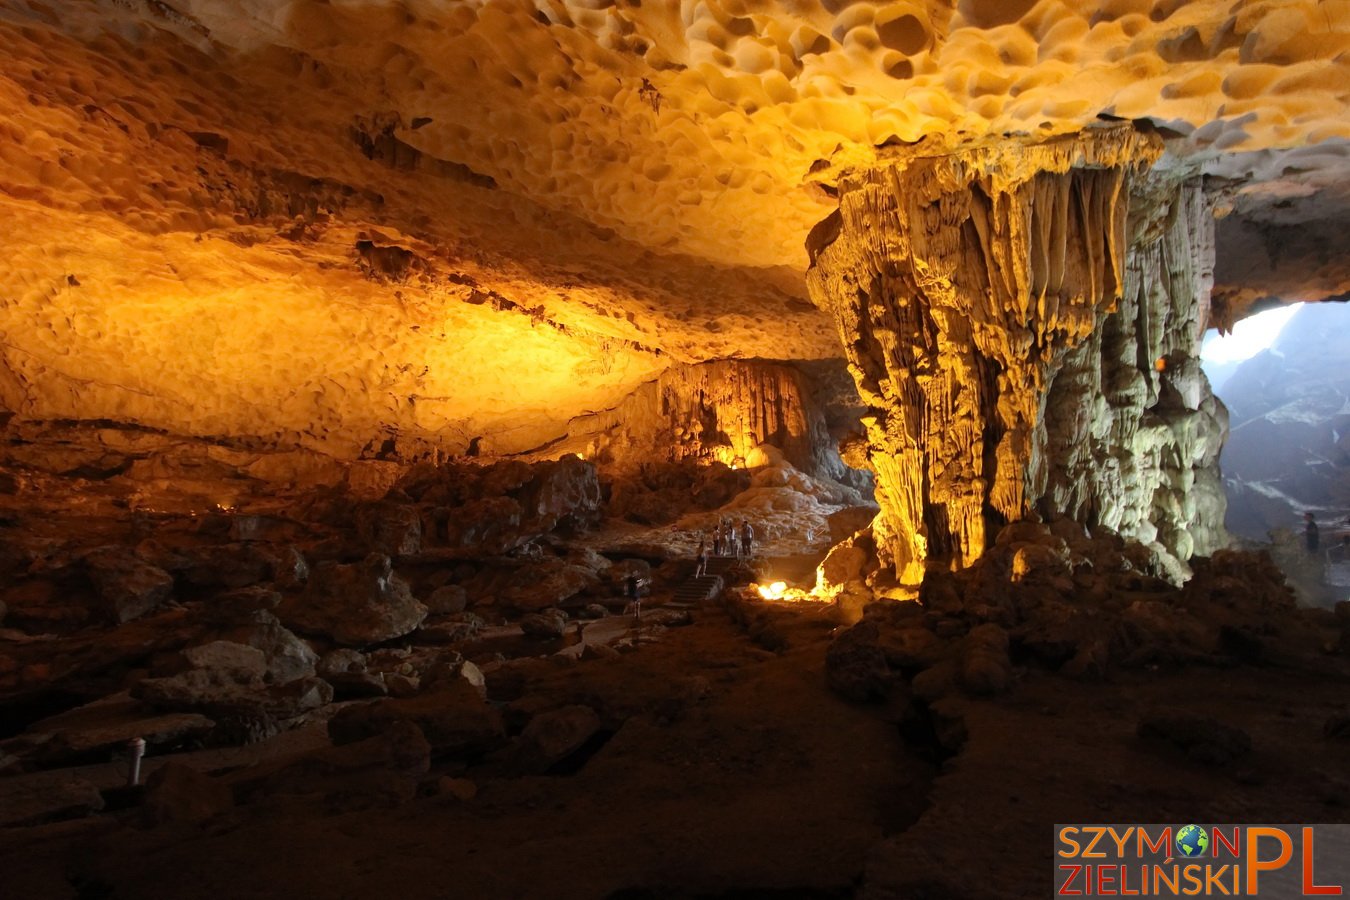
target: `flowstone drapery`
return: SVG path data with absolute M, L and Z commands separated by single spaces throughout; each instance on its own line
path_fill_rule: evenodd
M 874 168 L 844 173 L 839 180 L 840 211 L 815 229 L 807 243 L 812 261 L 808 279 L 814 301 L 832 314 L 868 414 L 864 421 L 882 511 L 874 526 L 881 557 L 903 583 L 917 583 L 930 562 L 958 568 L 977 560 L 1002 524 L 1036 515 L 1104 524 L 1155 546 L 1179 578 L 1182 560 L 1220 539 L 1222 517 L 1215 465 L 1225 420 L 1193 358 L 1206 313 L 1213 252 L 1212 223 L 1198 184 L 1148 172 L 1161 153 L 1157 140 L 1128 126 L 1115 126 L 1044 144 L 1006 141 L 948 155 L 927 156 L 911 147 Z

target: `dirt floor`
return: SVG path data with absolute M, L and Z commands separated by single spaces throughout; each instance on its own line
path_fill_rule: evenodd
M 1263 666 L 1122 672 L 1103 684 L 1072 681 L 1031 666 L 1019 666 L 1011 692 L 995 699 L 942 701 L 919 724 L 884 705 L 857 705 L 826 689 L 825 652 L 835 625 L 822 608 L 805 605 L 772 612 L 787 649 L 777 654 L 759 648 L 722 609 L 699 610 L 695 623 L 615 658 L 532 664 L 506 715 L 579 702 L 600 712 L 605 730 L 555 774 L 508 777 L 494 772 L 492 760 L 432 768 L 420 797 L 401 804 L 370 802 L 370 795 L 262 798 L 195 825 L 144 826 L 134 808 L 73 821 L 0 832 L 0 868 L 5 898 L 451 898 L 840 897 L 1023 898 L 1049 896 L 1055 822 L 1334 822 L 1348 817 L 1350 741 L 1323 736 L 1327 719 L 1346 712 L 1350 670 L 1344 657 L 1323 654 L 1315 629 L 1293 632 Z M 1250 734 L 1253 750 L 1232 764 L 1206 763 L 1135 734 L 1141 717 L 1157 709 L 1218 719 Z M 446 789 L 446 777 L 473 784 L 474 797 Z M 203 755 L 202 768 L 228 775 L 229 763 Z

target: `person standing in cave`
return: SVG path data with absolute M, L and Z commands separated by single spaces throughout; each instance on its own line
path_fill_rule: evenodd
M 700 538 L 696 558 L 696 563 L 695 578 L 702 578 L 706 573 L 708 557 L 706 542 L 704 535 L 700 534 Z
M 1320 537 L 1314 514 L 1310 512 L 1305 512 L 1304 516 L 1305 522 L 1305 534 L 1306 546 L 1309 553 L 1316 553 L 1320 545 Z
M 627 580 L 626 585 L 626 591 L 629 602 L 633 609 L 635 621 L 640 627 L 641 623 L 641 600 L 639 590 L 639 578 L 635 575 L 630 575 Z
M 712 544 L 712 555 L 717 556 L 722 556 L 722 528 L 720 520 L 713 529 Z
M 743 519 L 741 524 L 740 533 L 741 550 L 747 558 L 751 555 L 754 532 L 752 527 L 747 519 Z

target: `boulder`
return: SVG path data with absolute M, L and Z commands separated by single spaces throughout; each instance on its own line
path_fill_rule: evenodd
M 416 797 L 419 784 L 430 768 L 431 746 L 415 724 L 406 719 L 391 719 L 377 732 L 364 738 L 273 763 L 267 763 L 240 773 L 234 781 L 235 794 L 245 801 L 262 800 L 275 803 L 290 800 L 314 800 L 331 812 L 396 806 Z
M 328 730 L 334 744 L 341 745 L 361 741 L 388 731 L 398 722 L 409 722 L 417 726 L 429 742 L 434 756 L 465 757 L 495 749 L 506 737 L 501 715 L 466 681 L 459 682 L 439 683 L 433 688 L 414 697 L 399 699 L 390 698 L 344 708 L 329 721 Z
M 431 615 L 450 615 L 459 613 L 464 611 L 467 605 L 467 595 L 463 587 L 456 585 L 443 585 L 433 590 L 426 600 L 425 604 Z
M 390 693 L 383 673 L 359 671 L 333 673 L 322 677 L 333 687 L 335 701 L 343 701 L 384 697 Z
M 833 640 L 826 654 L 826 676 L 828 687 L 847 699 L 861 702 L 884 699 L 892 688 L 893 678 L 880 643 L 877 623 L 865 620 L 845 631 Z
M 566 613 L 557 609 L 548 609 L 539 613 L 535 613 L 524 616 L 519 623 L 523 634 L 528 637 L 544 639 L 552 639 L 561 638 L 565 631 L 568 619 Z
M 1184 751 L 1191 759 L 1209 766 L 1223 766 L 1233 762 L 1250 753 L 1252 746 L 1251 738 L 1245 731 L 1209 718 L 1182 713 L 1153 712 L 1140 719 L 1136 733 L 1141 738 L 1164 742 Z
M 154 771 L 147 780 L 140 815 L 141 823 L 149 827 L 164 825 L 201 824 L 234 807 L 233 793 L 223 781 L 211 777 L 185 765 L 170 761 Z
M 416 506 L 385 501 L 360 503 L 355 510 L 355 524 L 358 537 L 364 548 L 390 556 L 411 555 L 420 552 L 422 543 L 421 519 Z
M 259 585 L 224 591 L 202 604 L 200 614 L 203 620 L 211 624 L 222 625 L 233 625 L 255 621 L 255 613 L 274 610 L 280 603 L 283 598 L 279 592 Z
M 64 773 L 44 773 L 42 777 L 14 779 L 4 786 L 3 801 L 0 805 L 0 827 L 19 827 L 83 817 L 103 809 L 104 801 L 100 790 L 89 781 Z
M 467 682 L 478 693 L 486 699 L 486 683 L 484 674 L 476 664 L 464 659 L 459 653 L 451 653 L 440 658 L 427 668 L 422 676 L 422 685 L 428 688 L 444 684 L 452 686 L 461 681 Z
M 427 616 L 427 609 L 413 597 L 406 583 L 393 574 L 389 558 L 382 554 L 371 554 L 362 563 L 347 565 L 330 562 L 321 563 L 314 569 L 304 592 L 283 602 L 277 611 L 281 621 L 294 630 L 326 636 L 339 644 L 357 646 L 379 643 L 408 634 L 417 628 Z
M 240 588 L 272 580 L 276 569 L 278 559 L 264 547 L 251 543 L 230 543 L 180 551 L 177 574 L 189 584 L 199 587 Z
M 420 691 L 421 685 L 419 676 L 399 673 L 384 673 L 384 681 L 388 694 L 394 697 L 403 698 L 414 696 Z
M 893 627 L 879 629 L 879 644 L 889 667 L 907 670 L 921 670 L 934 664 L 946 654 L 948 648 L 925 624 L 923 618 L 915 617 Z
M 600 520 L 603 497 L 594 464 L 569 453 L 558 459 L 539 463 L 532 467 L 529 480 L 516 494 L 528 520 L 535 522 L 538 532 L 545 533 L 560 528 L 567 530 L 580 530 L 596 524 Z
M 92 551 L 84 557 L 83 564 L 109 614 L 116 622 L 123 623 L 144 615 L 157 607 L 171 596 L 173 589 L 173 579 L 167 572 L 142 560 L 126 548 L 108 547 Z
M 978 695 L 990 695 L 1005 692 L 1010 685 L 1012 668 L 1009 652 L 1009 640 L 1007 632 L 995 623 L 984 623 L 973 628 L 966 637 L 963 645 L 959 674 L 961 686 L 968 692 Z
M 601 723 L 598 714 L 590 707 L 575 705 L 535 715 L 503 756 L 512 770 L 523 773 L 541 774 L 580 748 L 599 731 Z
M 221 669 L 194 669 L 174 676 L 141 680 L 132 690 L 132 695 L 156 709 L 174 712 L 200 712 L 218 723 L 211 737 L 218 743 L 242 743 L 273 735 L 285 722 L 333 701 L 333 689 L 327 682 L 314 678 L 300 679 L 285 685 L 268 685 L 256 678 L 246 678 L 240 671 Z
M 210 733 L 217 723 L 197 713 L 156 714 L 123 693 L 65 712 L 33 724 L 23 735 L 8 744 L 8 750 L 27 760 L 42 765 L 72 765 L 107 757 L 109 753 L 123 749 L 129 741 L 141 737 L 153 753 L 189 745 Z
M 302 553 L 296 548 L 291 545 L 281 550 L 274 568 L 274 582 L 278 588 L 289 591 L 301 588 L 309 577 L 309 567 Z
M 522 529 L 523 510 L 518 502 L 508 497 L 487 497 L 466 503 L 459 507 L 445 511 L 442 517 L 445 523 L 445 539 L 449 547 L 469 548 L 485 555 L 502 554 L 528 541 L 534 534 Z
M 576 596 L 596 584 L 599 577 L 594 570 L 554 558 L 525 564 L 509 578 L 498 597 L 500 603 L 507 608 L 522 610 L 537 610 L 558 605 Z M 613 572 L 612 567 L 606 574 Z
M 348 648 L 339 648 L 324 654 L 318 661 L 316 665 L 316 672 L 318 676 L 327 679 L 332 675 L 356 672 L 365 672 L 367 665 L 365 655 L 359 651 Z
M 261 610 L 253 623 L 236 627 L 222 635 L 225 639 L 238 642 L 256 649 L 262 653 L 266 662 L 265 679 L 275 684 L 284 684 L 300 679 L 314 676 L 318 656 L 310 646 L 285 627 L 270 613 Z
M 244 644 L 222 640 L 212 642 L 184 649 L 180 654 L 188 667 L 194 669 L 212 669 L 228 671 L 245 682 L 262 679 L 267 670 L 267 660 L 262 651 Z

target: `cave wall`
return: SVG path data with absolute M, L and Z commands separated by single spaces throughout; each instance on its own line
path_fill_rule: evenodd
M 813 474 L 831 474 L 831 455 L 836 462 L 824 409 L 815 402 L 812 383 L 799 369 L 787 364 L 763 360 L 723 360 L 696 365 L 672 367 L 639 388 L 612 409 L 581 417 L 570 423 L 566 445 L 614 471 L 630 470 L 650 462 L 717 461 L 742 468 L 766 463 L 762 444 L 776 446 L 790 464 Z
M 904 583 L 918 582 L 931 561 L 959 569 L 979 559 L 1001 524 L 1033 516 L 1077 516 L 1155 542 L 1181 576 L 1179 560 L 1213 545 L 1221 535 L 1222 494 L 1213 490 L 1223 418 L 1193 357 L 1207 311 L 1213 252 L 1209 212 L 1196 184 L 1145 179 L 1160 150 L 1157 140 L 1127 127 L 1110 127 L 1042 145 L 1004 140 L 957 154 L 924 156 L 921 149 L 898 150 L 890 164 L 847 173 L 840 181 L 840 212 L 818 226 L 809 239 L 811 296 L 834 317 L 859 392 L 866 404 L 867 452 L 882 509 L 874 526 L 882 558 Z M 1215 528 L 1189 529 L 1214 515 Z

